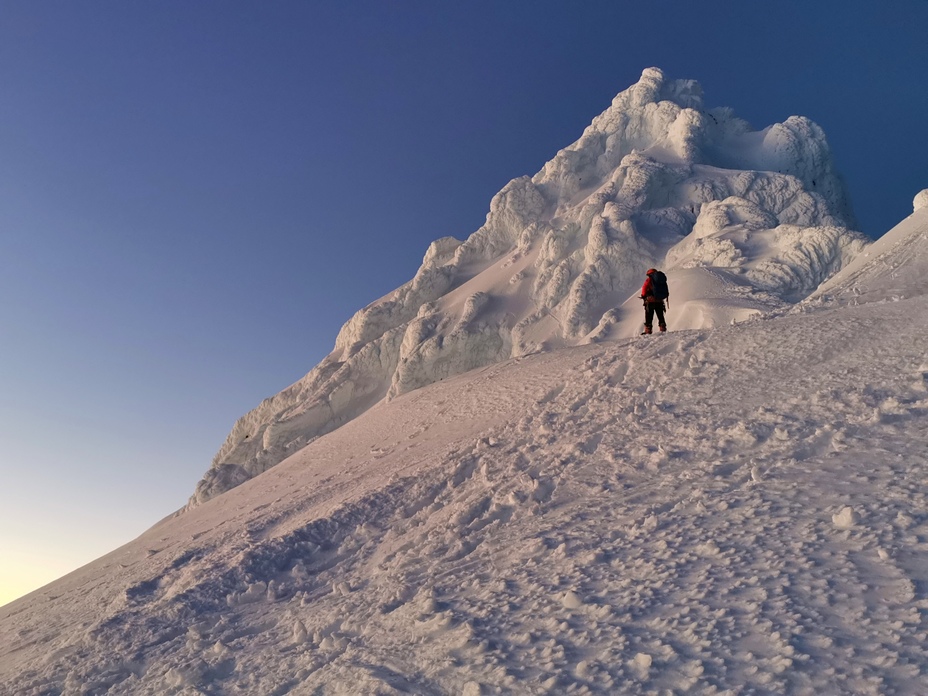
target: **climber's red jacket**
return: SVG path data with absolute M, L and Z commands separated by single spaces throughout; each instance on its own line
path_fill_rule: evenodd
M 650 296 L 653 296 L 652 283 L 650 276 L 648 276 L 645 281 L 642 287 L 640 298 L 644 299 Z

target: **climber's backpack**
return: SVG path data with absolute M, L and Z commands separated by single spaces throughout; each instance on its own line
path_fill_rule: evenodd
M 669 290 L 666 275 L 660 271 L 656 271 L 649 276 L 651 280 L 651 288 L 653 295 L 656 299 L 663 300 L 667 299 L 669 296 Z

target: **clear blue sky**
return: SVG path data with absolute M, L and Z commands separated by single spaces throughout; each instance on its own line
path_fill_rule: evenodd
M 262 2 L 163 0 L 158 2 L 5 0 L 0 6 L 0 474 L 0 602 L 109 551 L 182 505 L 237 417 L 306 373 L 330 350 L 339 326 L 356 310 L 412 277 L 430 240 L 449 234 L 464 238 L 482 224 L 491 196 L 513 177 L 536 172 L 649 66 L 702 82 L 709 106 L 729 106 L 758 128 L 800 113 L 824 126 L 864 231 L 876 237 L 911 212 L 912 197 L 928 184 L 928 0 L 798 2 L 668 1 Z

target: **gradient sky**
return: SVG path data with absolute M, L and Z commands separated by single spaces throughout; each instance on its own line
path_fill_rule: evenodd
M 5 0 L 0 6 L 0 577 L 0 604 L 119 546 L 183 505 L 237 417 L 296 380 L 331 350 L 337 330 L 353 312 L 413 277 L 429 241 L 450 234 L 463 239 L 482 224 L 492 196 L 511 178 L 536 172 L 649 66 L 703 83 L 707 106 L 730 106 L 757 129 L 802 113 L 825 128 L 864 232 L 877 237 L 911 212 L 912 197 L 928 185 L 928 0 L 705 2 L 490 1 L 262 2 L 163 0 L 158 2 Z

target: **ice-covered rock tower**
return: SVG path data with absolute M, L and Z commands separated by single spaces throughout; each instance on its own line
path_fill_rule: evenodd
M 763 310 L 803 299 L 864 246 L 864 237 L 847 229 L 855 223 L 844 187 L 835 169 L 823 131 L 807 118 L 796 116 L 757 132 L 727 108 L 705 109 L 701 87 L 693 80 L 667 80 L 660 69 L 650 68 L 584 131 L 579 140 L 559 152 L 537 175 L 514 179 L 493 198 L 485 224 L 463 242 L 447 236 L 431 244 L 414 279 L 356 313 L 339 332 L 333 352 L 300 381 L 260 405 L 238 421 L 190 500 L 196 506 L 268 469 L 315 438 L 334 429 L 378 403 L 440 379 L 515 356 L 632 334 L 640 321 L 637 303 L 628 304 L 649 265 L 671 269 L 672 329 L 701 327 L 746 318 Z

